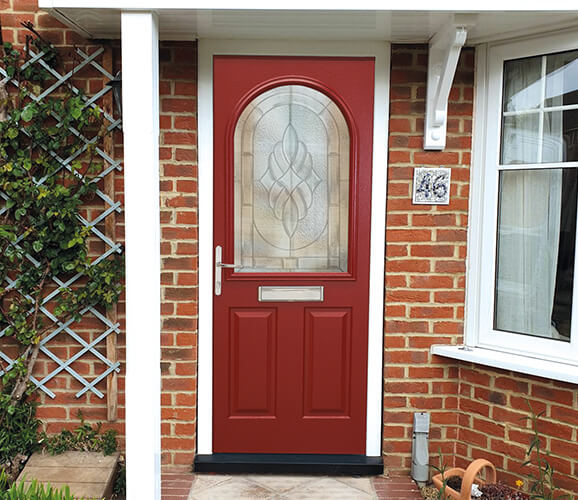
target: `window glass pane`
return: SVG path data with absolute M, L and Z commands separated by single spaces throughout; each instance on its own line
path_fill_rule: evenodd
M 564 161 L 564 152 L 563 115 L 563 111 L 557 111 L 555 112 L 544 113 L 543 124 L 543 136 L 541 158 L 542 162 L 559 162 Z
M 234 139 L 235 205 L 235 262 L 244 265 L 240 272 L 347 272 L 349 203 L 349 131 L 344 117 L 335 103 L 324 94 L 308 87 L 297 85 L 285 85 L 270 90 L 256 97 L 243 111 L 236 126 Z
M 518 114 L 505 116 L 503 122 L 501 152 L 501 165 L 519 164 L 565 162 L 578 161 L 578 110 L 572 110 L 525 114 Z
M 570 340 L 576 228 L 577 188 L 577 169 L 546 169 L 500 171 L 497 261 L 494 324 L 494 329 L 566 341 Z
M 535 109 L 541 106 L 542 99 L 541 76 L 542 56 L 506 61 L 504 68 L 504 84 L 503 111 L 520 111 L 524 110 Z
M 538 163 L 539 153 L 539 114 L 536 113 L 532 114 L 523 114 L 503 117 L 502 140 L 501 148 L 502 164 L 515 164 Z
M 503 113 L 502 122 L 501 161 L 503 165 L 578 161 L 578 110 L 570 109 L 578 103 L 578 51 L 561 53 L 507 61 L 504 67 Z
M 564 151 L 564 157 L 563 161 L 578 161 L 578 110 L 563 111 L 563 129 Z
M 563 162 L 578 161 L 578 110 L 569 110 L 565 111 L 544 112 L 542 151 L 542 163 L 555 162 Z
M 578 51 L 572 51 L 547 56 L 546 79 L 546 98 L 545 103 L 546 107 L 578 104 Z

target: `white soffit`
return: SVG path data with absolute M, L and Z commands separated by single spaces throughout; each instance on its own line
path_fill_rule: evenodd
M 541 3 L 548 8 L 527 10 L 527 1 L 494 2 L 489 0 L 482 6 L 476 5 L 475 10 L 463 10 L 464 1 L 439 0 L 434 8 L 431 2 L 412 1 L 411 11 L 388 6 L 387 10 L 376 8 L 376 2 L 369 0 L 358 0 L 348 5 L 355 5 L 355 11 L 334 6 L 338 3 L 321 0 L 295 0 L 283 8 L 272 6 L 261 8 L 265 2 L 254 0 L 233 2 L 222 0 L 188 2 L 181 0 L 140 0 L 39 0 L 39 6 L 48 11 L 86 37 L 95 38 L 120 38 L 120 10 L 154 10 L 158 14 L 161 40 L 184 40 L 200 38 L 227 39 L 235 38 L 246 39 L 379 40 L 406 43 L 414 42 L 425 43 L 449 21 L 454 13 L 477 14 L 476 24 L 468 32 L 468 45 L 578 25 L 578 10 L 573 3 L 557 0 Z

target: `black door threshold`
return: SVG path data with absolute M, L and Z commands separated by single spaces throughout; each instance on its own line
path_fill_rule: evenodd
M 231 474 L 238 473 L 300 474 L 345 475 L 379 475 L 383 473 L 383 458 L 360 455 L 308 454 L 255 454 L 233 453 L 216 453 L 211 455 L 196 455 L 194 462 L 194 471 L 202 473 L 206 472 Z

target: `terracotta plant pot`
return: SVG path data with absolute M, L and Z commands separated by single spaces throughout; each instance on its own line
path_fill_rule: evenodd
M 497 483 L 496 469 L 493 464 L 489 461 L 485 459 L 475 459 L 465 470 L 462 468 L 453 468 L 446 470 L 443 474 L 439 473 L 432 478 L 434 484 L 438 490 L 442 491 L 444 478 L 446 479 L 453 476 L 458 476 L 462 478 L 462 484 L 460 493 L 452 488 L 446 485 L 445 492 L 447 497 L 457 500 L 471 500 L 471 489 L 473 484 L 477 484 L 478 486 L 482 486 L 487 483 Z M 486 482 L 478 476 L 483 469 L 487 469 Z

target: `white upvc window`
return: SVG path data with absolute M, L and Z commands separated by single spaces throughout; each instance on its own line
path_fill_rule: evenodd
M 574 304 L 578 295 L 575 273 L 576 255 L 578 146 L 578 39 L 575 32 L 487 46 L 478 49 L 476 112 L 468 261 L 465 349 L 434 347 L 434 353 L 514 370 L 578 383 L 578 303 Z

